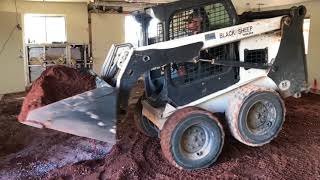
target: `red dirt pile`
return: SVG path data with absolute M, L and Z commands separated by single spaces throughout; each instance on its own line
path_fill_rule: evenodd
M 18 117 L 18 121 L 25 121 L 29 111 L 55 102 L 84 92 L 90 90 L 94 89 L 96 86 L 95 82 L 95 78 L 89 74 L 81 72 L 75 69 L 64 66 L 52 66 L 45 70 L 39 78 L 34 82 L 23 103 L 21 111 Z

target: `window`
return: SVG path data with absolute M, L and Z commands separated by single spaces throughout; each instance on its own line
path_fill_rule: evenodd
M 304 20 L 303 29 L 304 40 L 305 48 L 305 53 L 308 54 L 309 37 L 310 27 L 310 19 L 306 19 Z
M 44 43 L 61 42 L 65 42 L 66 40 L 66 36 L 65 17 L 63 16 L 54 16 L 46 15 L 30 14 L 26 14 L 24 19 L 25 29 L 25 43 Z
M 125 41 L 126 43 L 130 43 L 134 46 L 136 47 L 141 46 L 141 42 L 140 44 L 139 40 L 142 39 L 142 34 L 141 36 L 142 29 L 141 24 L 138 23 L 133 16 L 126 16 L 125 19 Z

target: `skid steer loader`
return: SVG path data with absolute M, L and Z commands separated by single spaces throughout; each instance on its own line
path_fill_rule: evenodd
M 148 8 L 133 14 L 136 20 L 141 24 L 143 37 L 141 41 L 144 46 L 134 47 L 130 44 L 113 45 L 108 54 L 102 68 L 99 86 L 95 89 L 43 107 L 30 112 L 24 123 L 36 127 L 53 129 L 76 135 L 108 142 L 114 144 L 116 140 L 116 130 L 117 116 L 119 109 L 126 109 L 130 91 L 140 77 L 144 77 L 145 92 L 136 106 L 135 121 L 139 130 L 147 136 L 160 138 L 161 146 L 164 155 L 171 164 L 181 169 L 198 169 L 207 167 L 216 161 L 223 147 L 225 134 L 218 117 L 213 113 L 224 113 L 226 123 L 235 139 L 249 146 L 261 146 L 269 142 L 277 136 L 285 120 L 285 106 L 282 99 L 291 96 L 299 97 L 301 92 L 307 89 L 307 76 L 303 34 L 303 22 L 307 9 L 303 6 L 282 10 L 259 12 L 248 12 L 238 16 L 233 5 L 230 0 L 184 0 Z M 157 33 L 152 33 L 151 29 L 156 29 Z

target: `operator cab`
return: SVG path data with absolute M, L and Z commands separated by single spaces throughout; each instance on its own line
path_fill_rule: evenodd
M 175 106 L 181 106 L 223 89 L 234 84 L 239 81 L 239 68 L 211 64 L 209 61 L 213 59 L 238 61 L 238 57 L 237 43 L 233 43 L 207 49 L 200 52 L 198 60 L 193 62 L 175 63 L 154 69 L 144 74 L 145 81 L 146 97 L 149 103 L 156 107 L 164 106 L 168 102 Z M 231 2 L 218 0 L 214 1 L 208 0 L 196 4 L 189 0 L 165 4 L 145 9 L 144 12 L 139 12 L 134 15 L 141 24 L 143 32 L 142 44 L 147 45 L 176 39 L 196 34 L 232 26 L 238 24 L 238 17 L 234 8 Z

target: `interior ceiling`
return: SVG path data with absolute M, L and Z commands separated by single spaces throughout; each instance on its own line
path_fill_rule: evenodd
M 146 5 L 146 6 L 156 4 L 171 2 L 176 1 L 174 0 L 25 0 L 28 1 L 36 1 L 57 2 L 88 2 L 86 3 L 94 2 L 103 3 L 107 5 L 110 4 L 110 6 L 115 5 L 132 6 L 136 5 L 139 7 Z M 261 8 L 279 6 L 292 4 L 309 1 L 311 0 L 232 0 L 235 6 L 239 8 L 254 9 L 261 7 Z
M 266 7 L 270 7 L 281 6 L 293 4 L 309 1 L 311 0 L 232 0 L 235 6 L 237 7 L 244 8 L 253 9 L 261 7 L 261 8 Z

